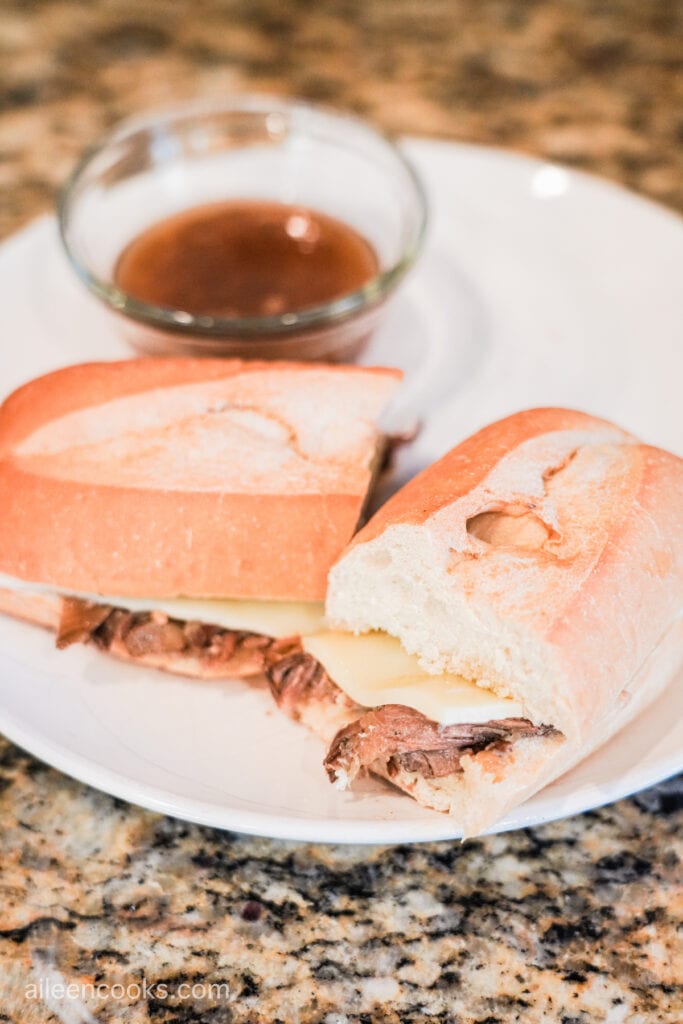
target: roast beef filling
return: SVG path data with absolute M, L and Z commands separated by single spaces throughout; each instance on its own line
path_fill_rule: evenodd
M 275 702 L 289 716 L 297 721 L 313 708 L 334 709 L 345 723 L 333 739 L 324 762 L 330 780 L 350 782 L 360 771 L 378 762 L 384 764 L 390 776 L 404 770 L 428 778 L 440 778 L 461 770 L 461 757 L 490 749 L 500 749 L 522 737 L 547 736 L 555 731 L 551 726 L 535 726 L 526 719 L 510 718 L 478 724 L 440 725 L 413 708 L 392 703 L 368 710 L 355 702 L 332 680 L 315 657 L 302 651 L 296 638 L 274 639 L 266 636 L 197 622 L 176 620 L 161 612 L 134 612 L 73 598 L 64 598 L 56 643 L 61 648 L 80 642 L 91 642 L 112 654 L 181 671 L 184 660 L 200 661 L 203 670 L 213 677 L 248 676 L 266 672 Z
M 325 760 L 325 766 L 331 780 L 351 780 L 364 768 L 378 761 L 386 765 L 389 775 L 394 776 L 402 769 L 429 778 L 442 777 L 461 770 L 460 762 L 463 755 L 502 747 L 522 737 L 549 735 L 554 730 L 548 726 L 535 726 L 527 719 L 509 718 L 476 724 L 439 725 L 416 710 L 402 705 L 387 704 L 366 712 L 339 732 L 333 740 Z
M 118 656 L 180 670 L 186 660 L 199 661 L 204 672 L 215 677 L 248 676 L 263 673 L 269 661 L 284 657 L 298 643 L 290 638 L 276 639 L 250 632 L 231 630 L 198 622 L 177 620 L 160 611 L 134 612 L 73 598 L 63 598 L 61 619 L 57 634 L 57 646 L 63 648 L 78 642 L 92 642 L 100 648 Z
M 334 737 L 324 763 L 331 781 L 349 782 L 362 770 L 377 762 L 383 763 L 391 776 L 403 769 L 430 778 L 444 777 L 460 770 L 463 755 L 505 746 L 522 737 L 545 736 L 556 732 L 551 726 L 535 726 L 527 719 L 509 718 L 483 723 L 442 726 L 411 707 L 393 704 L 367 709 L 353 702 L 330 678 L 318 661 L 309 654 L 295 652 L 270 666 L 268 673 L 272 693 L 279 707 L 296 720 L 300 719 L 308 706 L 314 703 L 346 707 L 349 721 Z
M 295 720 L 299 720 L 306 708 L 312 704 L 346 706 L 350 719 L 363 713 L 364 709 L 353 701 L 329 676 L 321 664 L 310 654 L 300 651 L 294 651 L 284 658 L 272 663 L 267 673 L 272 694 L 279 708 Z

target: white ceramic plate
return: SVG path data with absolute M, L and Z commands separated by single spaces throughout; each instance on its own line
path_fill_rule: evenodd
M 676 216 L 607 183 L 528 159 L 486 149 L 412 140 L 405 145 L 425 178 L 431 200 L 432 228 L 424 257 L 398 297 L 366 361 L 397 363 L 408 371 L 398 416 L 420 413 L 425 425 L 419 440 L 402 458 L 396 479 L 403 479 L 487 421 L 519 408 L 537 404 L 576 406 L 613 419 L 651 442 L 679 450 L 683 442 L 679 394 L 683 371 L 682 223 Z M 338 794 L 325 780 L 320 742 L 275 711 L 266 688 L 237 682 L 203 684 L 122 665 L 86 647 L 55 652 L 52 638 L 41 630 L 0 617 L 0 729 L 11 739 L 64 772 L 115 795 L 159 811 L 204 824 L 284 838 L 342 842 L 410 841 L 454 837 L 458 832 L 449 818 L 424 810 L 380 782 L 365 781 L 351 793 Z M 5 393 L 31 376 L 72 361 L 130 355 L 114 321 L 74 282 L 59 250 L 53 219 L 41 219 L 0 247 L 0 387 Z M 508 816 L 497 830 L 530 825 L 586 810 L 639 790 L 683 768 L 683 689 L 680 676 L 660 701 L 599 752 Z

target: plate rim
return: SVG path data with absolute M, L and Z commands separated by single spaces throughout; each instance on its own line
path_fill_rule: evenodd
M 411 147 L 438 150 L 457 150 L 464 154 L 469 153 L 505 163 L 516 163 L 521 167 L 540 169 L 546 167 L 555 168 L 566 173 L 570 181 L 574 178 L 579 182 L 633 202 L 677 226 L 683 233 L 683 212 L 667 205 L 662 201 L 638 191 L 629 185 L 595 172 L 567 164 L 524 151 L 496 146 L 484 143 L 467 142 L 436 137 L 407 134 L 399 136 L 399 144 Z M 562 195 L 553 198 L 562 199 Z
M 434 812 L 434 820 L 335 818 L 286 816 L 248 809 L 228 810 L 229 822 L 223 819 L 227 808 L 219 803 L 177 796 L 161 787 L 142 782 L 33 733 L 0 704 L 0 730 L 10 741 L 51 767 L 71 778 L 117 798 L 152 811 L 201 825 L 288 841 L 327 843 L 377 844 L 438 841 L 460 839 L 462 835 L 447 816 Z M 683 243 L 683 216 L 679 211 L 614 180 L 529 153 L 486 145 L 425 136 L 405 135 L 398 139 L 410 158 L 414 152 L 422 151 L 422 159 L 429 160 L 431 153 L 488 160 L 501 167 L 512 164 L 529 174 L 543 167 L 559 168 L 568 175 L 568 193 L 575 187 L 585 187 L 624 201 L 640 214 L 657 217 L 659 222 L 678 231 Z M 607 792 L 593 793 L 584 785 L 541 816 L 523 813 L 528 802 L 514 809 L 521 820 L 495 826 L 483 834 L 498 834 L 517 829 L 540 825 L 611 804 L 669 778 L 683 769 L 683 755 L 673 753 L 663 761 L 650 763 L 645 774 L 634 778 L 635 768 L 620 776 L 617 784 Z M 0 258 L 11 258 L 13 246 L 27 240 L 30 234 L 48 230 L 56 221 L 55 214 L 44 212 L 30 219 L 15 231 L 0 240 Z
M 498 161 L 514 163 L 531 168 L 553 167 L 563 171 L 572 179 L 627 199 L 674 223 L 683 231 L 683 212 L 649 195 L 640 192 L 630 185 L 602 175 L 597 172 L 578 167 L 522 150 L 507 148 L 486 143 L 480 143 L 434 136 L 401 133 L 395 136 L 399 145 L 417 149 L 451 151 L 480 156 Z M 0 237 L 0 255 L 6 245 L 19 240 L 21 236 L 42 222 L 57 222 L 56 213 L 43 211 L 32 215 L 12 231 Z
M 0 732 L 13 743 L 51 768 L 78 782 L 143 809 L 195 824 L 243 834 L 288 841 L 351 845 L 376 845 L 463 840 L 463 832 L 456 827 L 451 827 L 449 816 L 434 810 L 434 820 L 379 819 L 291 817 L 244 809 L 228 812 L 240 818 L 240 825 L 226 823 L 210 810 L 221 806 L 207 801 L 180 798 L 159 787 L 146 784 L 31 734 L 0 705 Z M 541 794 L 541 790 L 515 809 L 521 820 L 510 823 L 503 822 L 483 831 L 482 835 L 495 835 L 546 824 L 585 813 L 617 802 L 673 777 L 681 771 L 683 761 L 672 754 L 666 761 L 663 775 L 661 762 L 654 762 L 649 772 L 633 780 L 635 766 L 619 779 L 627 782 L 599 795 L 598 800 L 585 786 L 575 790 L 573 795 L 584 794 L 575 804 L 569 795 L 549 813 L 533 816 L 533 799 Z M 616 737 L 589 755 L 597 754 Z M 320 839 L 321 824 L 327 834 Z M 530 804 L 529 813 L 521 813 Z M 573 769 L 565 774 L 571 776 Z

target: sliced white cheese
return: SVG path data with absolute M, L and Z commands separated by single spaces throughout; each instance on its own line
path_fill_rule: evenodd
M 407 653 L 396 638 L 378 632 L 356 636 L 346 633 L 328 631 L 306 637 L 303 642 L 304 649 L 320 662 L 337 685 L 359 704 L 369 708 L 389 703 L 406 705 L 419 711 L 429 718 L 444 725 L 463 723 L 474 724 L 507 717 L 524 717 L 522 706 L 512 699 L 503 698 L 457 675 L 448 674 L 430 675 L 420 667 L 417 658 Z
M 197 621 L 230 629 L 248 631 L 274 637 L 281 637 L 319 632 L 324 626 L 324 605 L 320 602 L 303 602 L 240 600 L 220 600 L 176 598 L 172 599 L 119 597 L 66 590 L 42 584 L 32 583 L 0 574 L 0 587 L 9 590 L 22 590 L 35 593 L 53 593 L 109 605 L 135 612 L 158 610 L 180 620 Z
M 227 628 L 248 631 L 274 637 L 281 637 L 314 633 L 324 627 L 324 606 L 322 602 L 288 602 L 244 600 L 216 600 L 175 599 L 145 602 L 145 609 L 155 608 L 165 612 L 172 617 L 184 620 L 194 620 Z M 127 599 L 126 606 L 131 604 Z

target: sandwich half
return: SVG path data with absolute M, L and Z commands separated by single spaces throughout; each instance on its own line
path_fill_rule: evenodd
M 11 395 L 0 408 L 0 609 L 56 630 L 58 645 L 89 641 L 119 657 L 204 679 L 261 672 L 267 655 L 288 649 L 290 637 L 320 629 L 328 570 L 353 535 L 380 464 L 385 441 L 377 422 L 401 382 L 399 370 L 234 360 L 166 358 L 76 365 L 34 380 Z
M 279 707 L 317 732 L 328 745 L 325 766 L 332 782 L 344 789 L 364 770 L 388 779 L 423 805 L 454 815 L 465 836 L 479 833 L 605 742 L 662 692 L 683 659 L 683 462 L 673 454 L 645 445 L 612 424 L 579 412 L 548 408 L 522 412 L 480 430 L 406 485 L 365 525 L 330 572 L 326 609 L 331 630 L 303 638 L 302 650 L 290 651 L 270 668 L 271 688 Z

